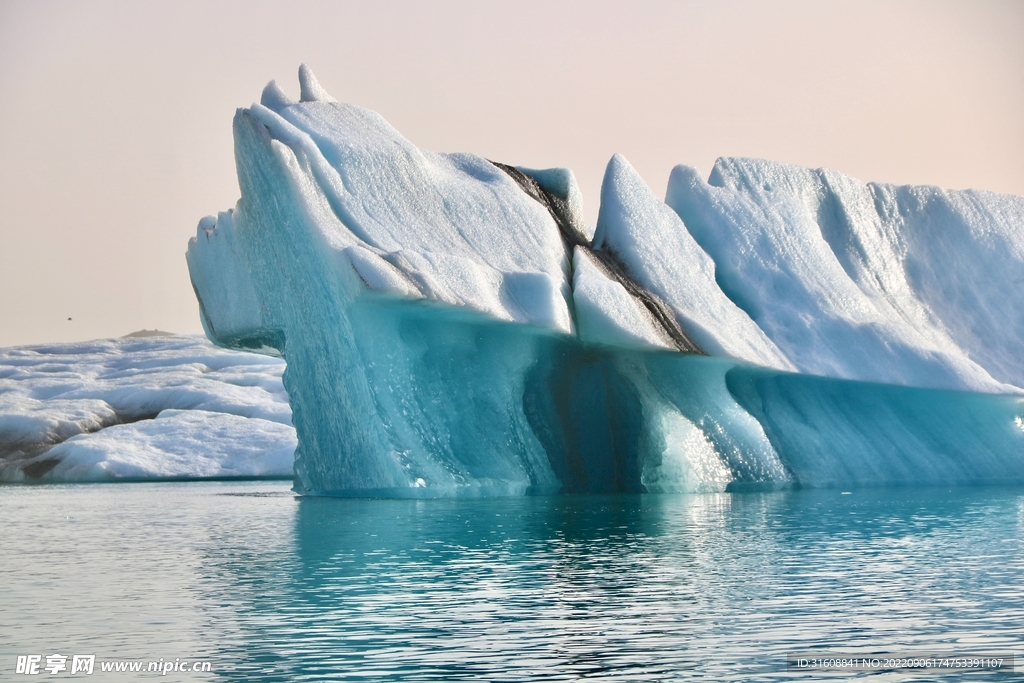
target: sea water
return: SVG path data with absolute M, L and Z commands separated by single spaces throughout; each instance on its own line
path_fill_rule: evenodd
M 1024 488 L 981 487 L 596 496 L 545 496 L 494 499 L 374 500 L 296 497 L 287 481 L 0 486 L 0 680 L 121 680 L 409 681 L 654 680 L 809 680 L 857 677 L 885 680 L 1017 679 L 1019 672 L 800 671 L 786 664 L 797 656 L 839 657 L 1008 654 L 1024 652 Z M 93 675 L 69 674 L 75 655 L 95 657 Z M 37 677 L 17 673 L 18 658 L 39 655 Z M 66 671 L 44 670 L 52 654 L 66 657 Z M 142 673 L 102 671 L 138 662 Z M 182 671 L 198 662 L 210 671 Z M 168 673 L 146 672 L 152 661 Z

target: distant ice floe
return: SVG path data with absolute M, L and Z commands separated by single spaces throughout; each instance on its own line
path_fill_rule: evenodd
M 237 477 L 291 477 L 296 438 L 281 377 L 286 364 L 280 359 L 218 348 L 200 336 L 149 336 L 86 342 L 0 348 L 0 481 L 103 481 L 123 479 L 181 479 Z

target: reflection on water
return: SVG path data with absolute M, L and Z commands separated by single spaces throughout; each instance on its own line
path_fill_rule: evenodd
M 218 677 L 270 680 L 573 680 L 577 678 L 759 680 L 802 678 L 783 669 L 787 652 L 879 653 L 1024 651 L 1024 495 L 1020 489 L 828 491 L 700 495 L 585 496 L 476 500 L 361 500 L 293 498 L 278 483 L 192 484 L 0 488 L 0 508 L 9 531 L 0 538 L 0 579 L 14 597 L 0 602 L 0 654 L 4 677 L 17 654 L 92 648 L 99 658 L 209 657 Z

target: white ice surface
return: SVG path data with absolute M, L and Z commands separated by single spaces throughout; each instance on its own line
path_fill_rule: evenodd
M 986 193 L 944 191 L 937 188 L 864 185 L 837 172 L 807 169 L 752 159 L 719 159 L 707 183 L 690 167 L 676 166 L 669 181 L 667 203 L 681 216 L 689 232 L 714 260 L 716 280 L 727 296 L 743 309 L 802 373 L 924 387 L 1017 393 L 1024 384 L 1024 308 L 1019 304 L 1024 278 L 1024 198 Z
M 640 285 L 657 296 L 673 310 L 681 326 L 700 347 L 711 355 L 724 356 L 784 369 L 791 369 L 790 364 L 747 314 L 725 295 L 715 281 L 715 264 L 690 235 L 677 215 L 653 194 L 643 180 L 621 155 L 615 155 L 608 164 L 602 187 L 601 205 L 594 242 L 594 249 L 611 251 Z
M 282 385 L 283 360 L 221 349 L 197 336 L 169 336 L 8 348 L 0 349 L 0 482 L 25 480 L 24 466 L 50 459 L 62 461 L 43 475 L 46 480 L 75 481 L 80 479 L 255 476 L 290 476 L 296 441 L 286 394 Z
M 368 288 L 403 297 L 413 295 L 479 310 L 500 319 L 536 324 L 567 332 L 573 329 L 569 312 L 568 258 L 556 224 L 545 207 L 522 192 L 510 176 L 485 159 L 469 154 L 438 154 L 417 149 L 375 112 L 332 100 L 304 65 L 300 70 L 301 102 L 294 102 L 274 82 L 266 87 L 261 102 L 238 114 L 256 121 L 270 138 L 274 152 L 287 170 L 289 197 L 297 197 L 317 235 L 318 248 L 326 253 L 344 251 L 348 259 L 331 258 L 342 268 L 354 268 Z M 232 216 L 204 217 L 188 250 L 193 281 L 218 339 L 253 318 L 226 304 L 215 282 L 234 247 L 234 239 L 217 236 L 223 230 L 233 234 L 247 229 L 244 207 Z M 219 287 L 247 289 L 244 280 L 254 274 L 234 272 L 247 259 L 238 257 Z M 239 165 L 250 163 L 245 146 L 236 145 Z M 570 207 L 581 208 L 578 192 L 570 194 Z M 553 174 L 550 182 L 571 181 Z
M 1024 286 L 1024 198 L 983 192 L 863 184 L 839 173 L 747 159 L 720 159 L 707 182 L 683 165 L 673 171 L 665 204 L 658 200 L 621 155 L 608 164 L 592 248 L 612 254 L 632 279 L 668 306 L 687 335 L 709 354 L 824 376 L 925 387 L 1015 393 L 1024 387 L 1024 313 L 1017 294 Z M 570 289 L 568 255 L 552 217 L 505 173 L 482 158 L 467 154 L 440 154 L 419 150 L 374 112 L 333 101 L 305 66 L 301 68 L 299 102 L 271 82 L 259 102 L 236 115 L 236 154 L 240 172 L 295 224 L 284 229 L 253 196 L 230 212 L 203 219 L 188 252 L 190 268 L 210 335 L 224 342 L 254 332 L 286 329 L 286 321 L 267 318 L 276 305 L 252 280 L 270 265 L 290 271 L 298 262 L 323 282 L 326 271 L 313 263 L 329 263 L 331 274 L 359 282 L 358 291 L 373 290 L 404 298 L 426 298 L 483 312 L 497 319 L 528 323 L 571 333 L 580 322 L 600 336 L 656 344 L 643 311 L 637 318 L 613 282 L 575 275 Z M 567 169 L 522 170 L 564 199 L 567 212 L 579 220 L 583 200 Z M 253 253 L 267 238 L 254 233 L 271 229 L 287 230 L 305 251 L 289 263 Z
M 79 435 L 55 446 L 37 459 L 60 459 L 59 463 L 40 478 L 45 481 L 97 481 L 128 478 L 139 479 L 183 478 L 188 479 L 265 476 L 290 476 L 292 469 L 296 444 L 294 431 L 290 426 L 258 418 L 246 418 L 230 414 L 197 410 L 164 410 L 154 419 L 112 426 L 96 433 Z
M 675 349 L 670 338 L 652 322 L 642 309 L 642 305 L 619 283 L 611 279 L 601 270 L 587 250 L 576 248 L 574 255 L 574 274 L 573 291 L 578 335 L 582 341 L 623 346 L 648 346 L 669 349 Z
M 567 168 L 537 169 L 518 165 L 517 169 L 533 179 L 545 190 L 556 196 L 564 198 L 569 221 L 580 228 L 585 238 L 589 241 L 593 241 L 594 231 L 594 226 L 587 226 L 584 215 L 584 201 L 572 170 Z

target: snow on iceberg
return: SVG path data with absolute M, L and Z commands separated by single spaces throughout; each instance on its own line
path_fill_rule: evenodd
M 1024 334 L 1019 294 L 1024 270 L 1024 198 L 859 184 L 843 175 L 747 160 L 721 160 L 706 183 L 684 166 L 673 170 L 666 203 L 658 200 L 621 156 L 611 159 L 604 181 L 596 229 L 583 226 L 580 193 L 569 170 L 511 167 L 470 155 L 421 152 L 373 112 L 333 101 L 303 65 L 298 103 L 271 82 L 258 104 L 238 111 L 233 122 L 241 198 L 232 210 L 202 220 L 186 255 L 207 336 L 223 346 L 280 354 L 288 361 L 284 379 L 298 436 L 295 467 L 298 490 L 329 495 L 450 496 L 603 491 L 695 491 L 752 488 L 1024 481 Z
M 667 202 L 684 221 L 687 229 L 716 263 L 716 278 L 723 291 L 747 313 L 799 371 L 818 375 L 937 388 L 1020 393 L 1024 378 L 1024 198 L 971 191 L 955 192 L 932 188 L 863 184 L 833 171 L 804 169 L 760 160 L 719 159 L 707 183 L 692 168 L 676 166 L 669 181 Z
M 749 316 L 724 294 L 715 279 L 717 266 L 689 234 L 679 217 L 655 196 L 623 157 L 616 155 L 609 162 L 603 184 L 599 216 L 593 246 L 596 251 L 613 255 L 644 288 L 660 297 L 671 309 L 680 324 L 702 349 L 711 355 L 739 358 L 756 363 L 786 369 L 792 368 L 785 357 Z
M 296 439 L 281 378 L 285 363 L 275 358 L 220 349 L 198 336 L 162 336 L 0 349 L 0 481 L 101 481 L 123 479 L 185 479 L 218 477 L 291 476 Z

